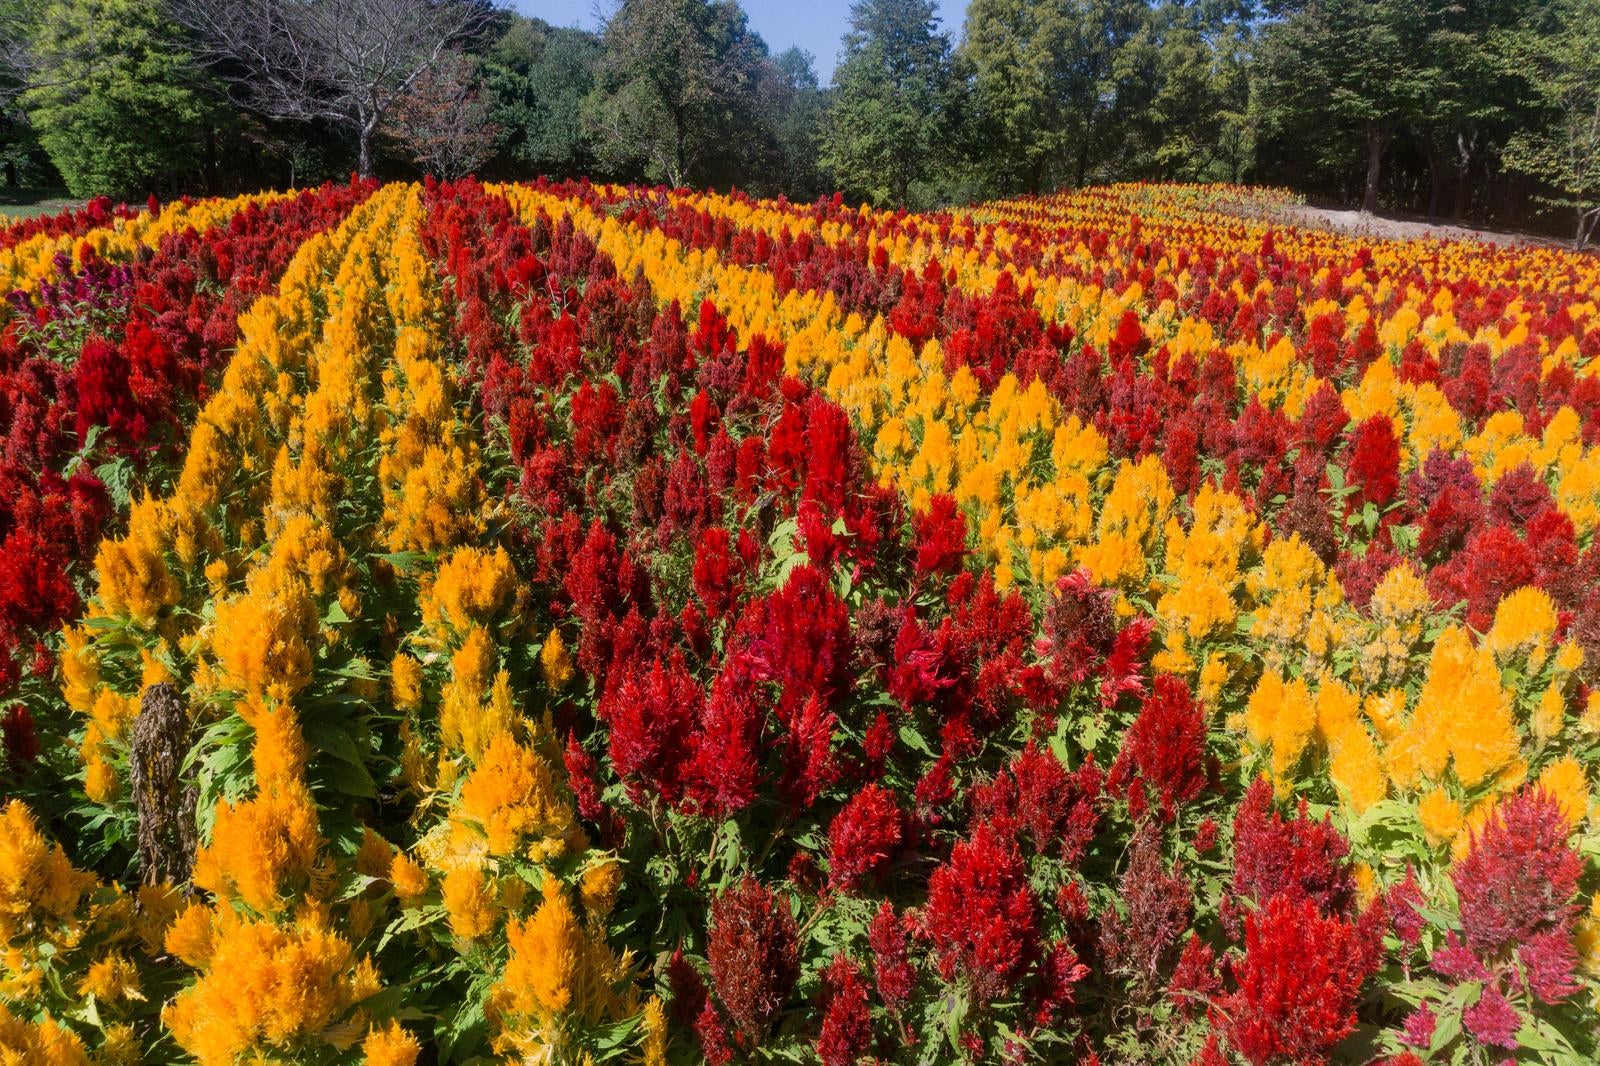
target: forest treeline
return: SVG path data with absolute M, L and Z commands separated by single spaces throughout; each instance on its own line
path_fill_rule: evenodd
M 879 204 L 912 207 L 1115 180 L 1247 181 L 1286 185 L 1317 198 L 1436 217 L 1557 226 L 1581 239 L 1600 217 L 1600 0 L 971 0 L 962 26 L 941 26 L 931 0 L 862 0 L 854 5 L 830 84 L 822 84 L 810 53 L 771 50 L 735 0 L 625 0 L 611 5 L 599 31 L 560 27 L 481 0 L 0 0 L 0 166 L 8 183 L 64 182 L 76 195 L 193 192 L 300 183 L 348 173 L 593 177 L 730 188 L 807 199 L 837 190 Z

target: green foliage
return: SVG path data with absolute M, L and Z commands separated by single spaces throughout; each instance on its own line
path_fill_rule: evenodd
M 755 121 L 757 80 L 768 53 L 764 41 L 749 30 L 744 10 L 733 0 L 626 0 L 606 26 L 599 82 L 585 104 L 587 120 L 603 164 L 620 173 L 636 172 L 673 185 L 710 184 L 739 178 L 770 157 L 771 145 Z
M 1574 243 L 1579 249 L 1589 240 L 1600 217 L 1600 0 L 1556 0 L 1542 25 L 1529 21 L 1507 31 L 1499 38 L 1508 70 L 1524 79 L 1545 112 L 1545 121 L 1517 129 L 1505 147 L 1506 166 L 1534 176 L 1561 190 L 1555 203 L 1575 209 L 1578 220 Z
M 599 37 L 581 29 L 552 27 L 538 20 L 513 18 L 503 37 L 490 48 L 482 67 L 483 83 L 493 103 L 492 120 L 505 131 L 502 149 L 511 159 L 541 173 L 577 173 L 592 169 L 595 161 L 593 141 L 583 122 L 582 106 L 585 96 L 592 90 L 603 50 Z
M 825 161 L 841 185 L 878 203 L 907 204 L 913 184 L 929 180 L 941 158 L 955 100 L 949 39 L 939 28 L 932 0 L 859 0 L 851 10 L 851 29 L 844 39 L 844 59 L 835 73 L 835 87 L 828 129 L 823 140 Z
M 45 150 L 75 196 L 129 196 L 148 191 L 156 182 L 195 170 L 211 110 L 197 87 L 198 74 L 189 56 L 175 44 L 154 0 L 52 0 L 41 13 L 32 50 L 37 64 L 49 72 L 22 95 L 23 104 Z

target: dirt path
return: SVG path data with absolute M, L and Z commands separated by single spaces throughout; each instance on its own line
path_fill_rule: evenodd
M 1283 210 L 1282 215 L 1285 221 L 1295 224 L 1328 229 L 1357 236 L 1367 236 L 1379 239 L 1404 239 L 1428 237 L 1449 240 L 1474 240 L 1502 245 L 1559 248 L 1568 247 L 1565 243 L 1545 235 L 1480 229 L 1443 223 L 1393 218 L 1366 214 L 1357 210 L 1294 206 Z

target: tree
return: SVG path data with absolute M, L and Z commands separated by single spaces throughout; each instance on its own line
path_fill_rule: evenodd
M 200 56 L 230 85 L 235 101 L 267 118 L 337 122 L 355 134 L 361 176 L 372 174 L 374 137 L 394 104 L 453 47 L 467 42 L 489 25 L 492 11 L 484 0 L 170 0 L 176 19 L 193 33 Z
M 946 115 L 953 87 L 950 41 L 940 29 L 932 0 L 859 0 L 851 8 L 850 32 L 844 38 L 843 58 L 834 75 L 834 93 L 824 145 L 824 161 L 843 184 L 879 203 L 908 204 L 913 183 L 927 180 L 940 156 L 948 122 Z
M 456 180 L 474 171 L 492 155 L 501 133 L 491 120 L 491 104 L 476 88 L 473 59 L 459 52 L 449 52 L 414 81 L 408 92 L 397 100 L 391 112 L 390 127 L 415 160 L 429 172 L 447 180 Z
M 1264 31 L 1257 63 L 1256 98 L 1274 132 L 1307 142 L 1322 166 L 1340 166 L 1340 157 L 1354 141 L 1365 164 L 1362 210 L 1377 211 L 1384 148 L 1391 137 L 1421 113 L 1439 75 L 1435 56 L 1425 47 L 1431 4 L 1447 0 L 1307 0 Z
M 800 199 L 809 199 L 828 191 L 819 156 L 826 115 L 827 99 L 819 84 L 812 55 L 798 48 L 791 48 L 763 63 L 758 81 L 757 92 L 762 124 L 769 132 L 776 146 L 776 164 L 770 177 L 760 184 Z
M 974 74 L 972 87 L 981 155 L 980 165 L 989 169 L 1000 191 L 1040 191 L 1052 167 L 1057 164 L 1075 136 L 1082 136 L 1081 124 L 1069 112 L 1068 88 L 1063 82 L 1063 57 L 1069 45 L 1068 4 L 1035 0 L 974 0 L 968 5 L 962 55 Z
M 29 84 L 19 99 L 46 152 L 75 196 L 126 196 L 145 191 L 164 178 L 196 169 L 212 110 L 197 87 L 198 72 L 185 52 L 173 43 L 171 26 L 162 18 L 154 0 L 55 0 L 44 7 L 31 42 Z
M 1507 144 L 1503 155 L 1507 166 L 1548 183 L 1563 193 L 1548 202 L 1575 210 L 1574 248 L 1583 249 L 1600 222 L 1600 0 L 1556 0 L 1542 24 L 1526 24 L 1499 37 L 1507 67 L 1521 76 L 1545 109 L 1545 122 L 1517 130 Z
M 702 184 L 737 179 L 750 172 L 751 157 L 771 147 L 757 136 L 755 86 L 768 50 L 759 36 L 749 31 L 745 14 L 735 0 L 625 0 L 605 25 L 599 81 L 586 106 L 601 161 L 619 170 L 639 169 L 647 176 L 677 186 L 692 180 Z
M 597 163 L 592 136 L 583 119 L 583 101 L 593 89 L 603 49 L 598 36 L 582 29 L 553 27 L 539 20 L 509 14 L 510 24 L 484 58 L 481 74 L 484 87 L 492 102 L 492 119 L 503 132 L 502 150 L 514 161 L 534 168 L 535 172 L 567 176 L 590 172 Z

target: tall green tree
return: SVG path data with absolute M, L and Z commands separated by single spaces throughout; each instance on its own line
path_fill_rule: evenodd
M 1378 210 L 1383 154 L 1389 141 L 1419 117 L 1440 76 L 1439 59 L 1426 48 L 1433 0 L 1305 0 L 1264 31 L 1256 65 L 1255 97 L 1266 122 L 1278 136 L 1298 140 L 1322 167 L 1342 167 L 1353 150 L 1364 163 L 1362 210 Z
M 52 0 L 42 10 L 30 46 L 33 70 L 21 103 L 46 152 L 75 196 L 126 196 L 148 191 L 161 181 L 197 170 L 213 109 L 199 86 L 200 74 L 162 16 L 156 0 Z
M 1071 2 L 1031 0 L 972 0 L 967 9 L 962 56 L 971 72 L 975 131 L 981 166 L 987 166 L 1000 191 L 1020 189 L 1037 193 L 1049 180 L 1075 138 L 1083 135 L 1082 122 L 1073 109 L 1066 57 L 1072 43 Z
M 939 28 L 933 0 L 860 0 L 851 7 L 850 30 L 845 36 L 842 61 L 834 73 L 834 95 L 824 141 L 824 160 L 842 185 L 879 203 L 908 204 L 914 183 L 930 179 L 942 157 L 950 125 L 953 87 L 950 40 Z
M 758 79 L 757 94 L 761 121 L 772 141 L 775 151 L 774 170 L 766 180 L 751 183 L 774 193 L 782 193 L 797 199 L 811 199 L 831 189 L 819 159 L 827 112 L 827 93 L 820 87 L 811 53 L 791 47 L 764 63 Z
M 1536 23 L 1531 20 L 1499 37 L 1506 67 L 1524 79 L 1543 109 L 1542 121 L 1517 130 L 1505 147 L 1505 165 L 1536 178 L 1559 190 L 1559 195 L 1546 198 L 1553 204 L 1573 210 L 1577 219 L 1573 245 L 1580 250 L 1592 238 L 1600 221 L 1600 0 L 1556 0 Z
M 481 69 L 484 86 L 492 102 L 493 120 L 503 131 L 502 151 L 521 167 L 558 176 L 572 176 L 593 171 L 597 163 L 592 136 L 583 119 L 583 101 L 593 89 L 604 50 L 598 35 L 578 28 L 559 27 L 507 13 L 509 23 L 503 35 L 488 50 Z
M 673 185 L 735 181 L 751 171 L 752 158 L 770 150 L 770 143 L 752 134 L 757 109 L 756 84 L 768 52 L 761 38 L 749 30 L 745 13 L 735 0 L 625 0 L 606 25 L 603 35 L 605 51 L 596 88 L 585 104 L 589 128 L 595 136 L 601 162 L 618 171 L 634 170 Z

